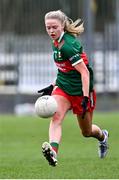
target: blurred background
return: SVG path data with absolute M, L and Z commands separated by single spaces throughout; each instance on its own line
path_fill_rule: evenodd
M 97 93 L 97 111 L 119 111 L 119 59 L 118 61 L 119 53 L 119 0 L 74 0 L 76 1 L 68 0 L 4 0 L 0 0 L 0 114 L 21 114 L 25 113 L 32 114 L 34 110 L 34 103 L 38 96 L 37 91 L 38 90 L 48 85 L 54 81 L 57 69 L 53 63 L 52 52 L 49 36 L 46 33 L 44 23 L 44 16 L 48 11 L 61 9 L 63 11 L 74 20 L 81 18 L 84 22 L 85 32 L 79 37 L 85 49 L 94 68 L 95 76 L 95 86 Z

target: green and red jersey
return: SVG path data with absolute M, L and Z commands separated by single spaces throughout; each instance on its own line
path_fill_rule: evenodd
M 58 72 L 56 82 L 56 86 L 57 86 L 63 90 L 65 92 L 70 95 L 77 95 L 81 96 L 83 95 L 82 86 L 81 74 L 76 70 L 74 66 L 79 63 L 83 61 L 86 65 L 90 73 L 90 88 L 89 86 L 90 92 L 93 90 L 93 73 L 92 69 L 89 65 L 88 59 L 86 54 L 83 52 L 83 48 L 81 45 L 80 41 L 74 36 L 68 33 L 63 33 L 59 39 L 58 41 L 53 42 L 53 46 L 54 58 L 55 63 L 58 68 Z

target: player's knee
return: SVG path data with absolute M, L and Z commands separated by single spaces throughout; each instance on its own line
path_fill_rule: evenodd
M 91 135 L 91 131 L 82 131 L 82 135 L 85 137 L 90 137 Z
M 54 116 L 52 121 L 57 124 L 61 124 L 63 119 L 63 118 L 62 114 L 58 113 L 57 112 Z

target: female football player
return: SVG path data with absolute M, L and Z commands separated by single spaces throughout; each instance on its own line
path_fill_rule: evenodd
M 93 112 L 95 108 L 96 100 L 96 94 L 94 90 L 93 79 L 93 72 L 92 68 L 89 63 L 86 53 L 84 51 L 80 41 L 76 38 L 84 31 L 83 22 L 79 19 L 74 22 L 68 17 L 60 10 L 56 10 L 58 11 L 54 11 L 48 12 L 45 16 L 45 22 L 46 30 L 48 34 L 52 40 L 52 45 L 54 56 L 54 61 L 58 69 L 58 71 L 55 83 L 39 91 L 37 91 L 43 95 L 52 95 L 56 100 L 58 104 L 58 110 L 54 115 L 50 123 L 49 132 L 49 142 L 44 142 L 42 146 L 42 150 L 43 154 L 51 166 L 57 166 L 57 159 L 58 147 L 60 143 L 62 134 L 62 123 L 66 114 L 68 110 L 72 110 L 74 114 L 76 114 L 79 126 L 84 137 L 92 137 L 97 139 L 99 143 L 98 153 L 100 158 L 104 158 L 106 156 L 108 148 L 107 142 L 108 140 L 108 130 L 102 130 L 96 125 L 92 123 Z

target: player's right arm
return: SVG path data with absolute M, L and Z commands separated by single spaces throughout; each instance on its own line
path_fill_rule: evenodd
M 38 90 L 38 92 L 40 95 L 41 96 L 47 95 L 51 95 L 52 91 L 53 91 L 54 85 L 52 84 L 40 90 Z

